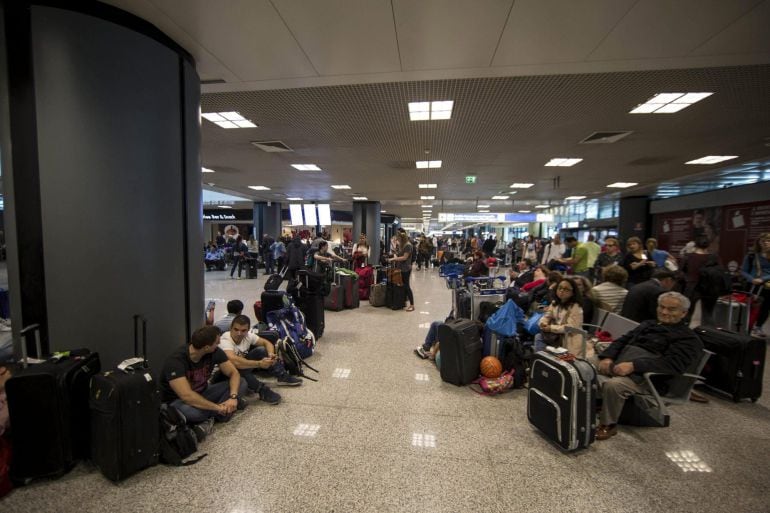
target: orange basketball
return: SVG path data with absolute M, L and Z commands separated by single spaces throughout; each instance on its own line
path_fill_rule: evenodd
M 482 375 L 487 378 L 498 378 L 502 373 L 502 365 L 498 358 L 491 356 L 487 356 L 482 359 L 480 365 L 480 370 Z

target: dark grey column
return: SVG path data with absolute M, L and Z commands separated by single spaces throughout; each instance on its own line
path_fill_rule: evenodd
M 620 238 L 624 240 L 634 236 L 639 237 L 644 241 L 649 234 L 651 229 L 649 209 L 650 200 L 646 197 L 630 197 L 620 199 L 619 204 L 618 231 Z
M 0 66 L 0 87 L 10 109 L 1 109 L 3 167 L 8 228 L 9 278 L 16 351 L 21 348 L 17 329 L 32 322 L 41 324 L 44 351 L 66 350 L 80 345 L 100 353 L 103 368 L 110 368 L 133 352 L 133 314 L 142 314 L 148 321 L 148 357 L 158 373 L 166 356 L 176 347 L 188 341 L 193 328 L 202 325 L 204 309 L 200 169 L 198 157 L 199 80 L 191 56 L 146 21 L 99 2 L 51 2 L 19 1 L 5 3 L 2 51 L 8 66 Z
M 361 233 L 365 234 L 370 245 L 370 262 L 373 263 L 379 262 L 380 257 L 379 244 L 379 239 L 381 219 L 380 213 L 381 209 L 380 202 L 374 201 L 357 201 L 353 203 L 353 228 L 352 237 L 355 244 Z
M 281 204 L 273 202 L 255 202 L 253 206 L 254 215 L 253 219 L 255 236 L 258 241 L 261 241 L 264 234 L 267 234 L 274 239 L 278 237 L 282 233 L 281 214 Z

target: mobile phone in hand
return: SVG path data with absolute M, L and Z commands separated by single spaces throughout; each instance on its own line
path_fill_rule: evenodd
M 207 313 L 209 311 L 213 311 L 215 308 L 215 301 L 211 300 L 212 301 L 209 301 L 207 306 L 206 309 Z

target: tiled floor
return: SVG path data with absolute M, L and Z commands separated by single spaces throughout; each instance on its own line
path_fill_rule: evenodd
M 665 429 L 623 427 L 618 436 L 577 453 L 563 454 L 531 428 L 526 419 L 526 392 L 520 389 L 496 398 L 480 397 L 469 390 L 442 383 L 434 366 L 411 353 L 428 330 L 420 325 L 447 315 L 450 295 L 435 271 L 414 271 L 413 281 L 418 307 L 415 312 L 393 311 L 364 304 L 356 311 L 326 312 L 326 331 L 310 363 L 320 371 L 320 380 L 294 389 L 279 389 L 285 400 L 278 407 L 255 403 L 226 425 L 218 425 L 202 448 L 209 456 L 190 468 L 154 467 L 115 486 L 85 463 L 58 481 L 37 484 L 18 490 L 0 504 L 3 512 L 199 511 L 204 512 L 516 512 L 770 512 L 770 399 L 767 394 L 757 403 L 737 404 L 714 398 L 707 404 L 692 403 L 672 408 L 672 427 Z M 207 297 L 217 299 L 217 316 L 223 315 L 226 299 L 240 298 L 249 314 L 265 280 L 230 280 L 220 271 L 206 274 Z M 669 458 L 688 450 L 707 466 L 708 472 L 685 472 Z

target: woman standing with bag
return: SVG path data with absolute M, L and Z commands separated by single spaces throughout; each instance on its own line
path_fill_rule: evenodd
M 568 326 L 574 328 L 581 329 L 583 320 L 582 298 L 577 285 L 572 279 L 564 278 L 556 285 L 556 299 L 548 308 L 539 322 L 541 333 L 535 337 L 535 351 L 545 350 L 546 345 L 559 346 L 566 348 L 572 354 L 586 358 L 593 354 L 593 350 L 586 347 L 586 354 L 582 356 L 583 348 L 583 338 L 578 334 L 565 334 L 564 328 Z
M 753 251 L 745 256 L 741 270 L 744 277 L 750 284 L 753 291 L 755 291 L 759 288 L 758 294 L 761 302 L 759 313 L 756 322 L 751 331 L 752 336 L 764 337 L 768 335 L 761 329 L 766 321 L 770 312 L 770 233 L 762 233 L 755 242 Z
M 410 287 L 410 277 L 412 266 L 412 255 L 414 251 L 413 246 L 405 232 L 399 232 L 397 236 L 398 242 L 398 246 L 396 256 L 388 259 L 388 262 L 398 262 L 401 273 L 401 277 L 405 291 L 408 304 L 405 311 L 414 311 L 414 300 L 413 293 Z

